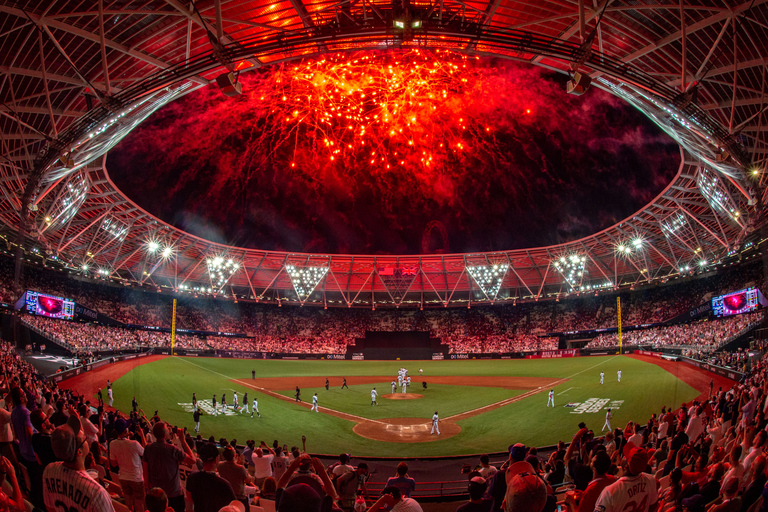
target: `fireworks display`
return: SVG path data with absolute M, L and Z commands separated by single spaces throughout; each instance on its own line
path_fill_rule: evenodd
M 448 52 L 429 53 L 411 51 L 403 54 L 363 55 L 333 55 L 320 60 L 285 66 L 264 78 L 266 83 L 259 84 L 256 89 L 263 94 L 259 98 L 270 110 L 281 139 L 294 145 L 290 165 L 311 168 L 339 165 L 369 172 L 396 167 L 414 169 L 441 168 L 459 163 L 473 150 L 492 151 L 496 149 L 490 128 L 481 123 L 478 108 L 473 109 L 463 97 L 473 93 L 472 88 L 482 84 L 482 68 L 468 66 L 466 56 Z M 314 152 L 304 152 L 306 142 L 311 142 Z
M 453 53 L 413 51 L 325 55 L 317 60 L 295 61 L 240 75 L 244 93 L 236 99 L 226 98 L 214 86 L 195 92 L 168 106 L 135 131 L 109 156 L 108 169 L 116 184 L 152 212 L 191 232 L 213 240 L 260 248 L 324 252 L 418 252 L 423 229 L 430 220 L 439 220 L 447 227 L 452 251 L 489 250 L 552 243 L 603 227 L 636 210 L 669 182 L 678 164 L 677 147 L 635 111 L 598 89 L 579 99 L 565 94 L 561 82 L 540 69 Z M 583 187 L 606 196 L 604 201 L 594 201 L 577 191 Z M 545 207 L 549 218 L 538 219 L 535 212 Z

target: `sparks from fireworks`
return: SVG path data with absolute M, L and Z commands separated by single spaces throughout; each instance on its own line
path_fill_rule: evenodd
M 466 98 L 483 80 L 483 68 L 473 66 L 473 60 L 459 54 L 443 51 L 433 53 L 413 50 L 405 53 L 334 55 L 297 64 L 285 64 L 255 81 L 249 96 L 257 97 L 268 119 L 264 126 L 271 126 L 274 132 L 261 134 L 259 138 L 269 138 L 274 149 L 289 143 L 293 148 L 289 158 L 291 167 L 301 166 L 306 169 L 325 165 L 382 170 L 413 166 L 423 169 L 436 169 L 460 163 L 473 153 L 495 150 L 493 130 L 481 121 L 471 101 Z

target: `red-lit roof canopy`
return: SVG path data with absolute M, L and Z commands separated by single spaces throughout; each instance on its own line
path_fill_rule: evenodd
M 530 2 L 513 0 L 412 2 L 406 13 L 402 3 L 359 1 L 344 2 L 200 0 L 195 4 L 173 0 L 79 2 L 63 0 L 30 3 L 0 0 L 0 222 L 15 229 L 26 215 L 26 232 L 51 254 L 92 275 L 183 291 L 336 306 L 403 306 L 464 305 L 606 289 L 663 279 L 707 266 L 736 251 L 761 221 L 766 144 L 766 69 L 768 50 L 768 6 L 765 0 L 730 2 L 639 3 L 608 0 L 608 4 L 559 0 Z M 565 72 L 577 69 L 592 76 L 592 86 L 610 90 L 646 113 L 680 143 L 683 159 L 677 176 L 657 198 L 633 216 L 595 235 L 562 245 L 492 253 L 384 256 L 297 254 L 260 251 L 220 245 L 187 234 L 147 214 L 113 186 L 103 165 L 105 152 L 156 109 L 179 96 L 211 82 L 229 66 L 244 70 L 324 52 L 405 47 L 448 48 L 469 54 L 502 56 Z M 395 28 L 394 20 L 419 21 L 411 33 Z

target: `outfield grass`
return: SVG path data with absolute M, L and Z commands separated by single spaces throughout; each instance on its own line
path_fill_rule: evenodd
M 487 387 L 429 384 L 426 392 L 420 389 L 421 379 L 429 382 L 430 376 L 525 376 L 567 380 L 555 387 L 555 408 L 546 408 L 547 390 L 512 404 L 460 421 L 462 432 L 454 437 L 416 444 L 386 443 L 361 438 L 351 431 L 355 423 L 326 414 L 312 413 L 296 404 L 258 393 L 261 418 L 240 417 L 203 417 L 201 434 L 237 439 L 241 443 L 249 439 L 300 445 L 301 435 L 307 435 L 307 449 L 313 452 L 334 454 L 346 451 L 357 455 L 408 456 L 452 455 L 502 451 L 513 442 L 542 446 L 571 438 L 581 420 L 597 432 L 603 424 L 606 404 L 597 411 L 574 414 L 575 409 L 564 407 L 567 402 L 582 403 L 591 398 L 624 401 L 614 413 L 613 427 L 623 426 L 630 420 L 645 423 L 652 412 L 696 398 L 698 392 L 658 366 L 622 356 L 603 356 L 548 360 L 479 360 L 457 361 L 315 361 L 249 360 L 174 357 L 139 366 L 114 383 L 115 407 L 128 411 L 134 394 L 147 415 L 158 409 L 163 418 L 179 426 L 193 427 L 192 417 L 181 404 L 191 402 L 192 392 L 196 392 L 200 401 L 226 392 L 230 401 L 233 389 L 254 396 L 254 391 L 231 380 L 251 381 L 251 370 L 256 369 L 257 378 L 278 377 L 317 377 L 317 388 L 302 388 L 302 399 L 307 400 L 317 391 L 321 406 L 366 418 L 424 417 L 427 422 L 436 409 L 444 418 L 518 395 L 524 391 Z M 400 366 L 406 366 L 414 377 L 413 391 L 426 396 L 421 400 L 391 400 L 379 398 L 379 407 L 370 407 L 370 388 L 375 385 L 380 394 L 390 393 L 389 379 L 375 384 L 350 386 L 349 390 L 341 390 L 337 385 L 326 391 L 323 386 L 326 377 L 338 383 L 341 377 L 395 375 Z M 294 385 L 280 392 L 292 398 Z M 599 372 L 605 371 L 605 385 L 599 385 Z M 623 370 L 622 383 L 617 383 L 616 370 Z M 423 378 L 418 376 L 418 368 L 424 368 Z

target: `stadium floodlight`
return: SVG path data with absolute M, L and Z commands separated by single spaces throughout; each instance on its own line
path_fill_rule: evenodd
M 226 259 L 220 255 L 206 258 L 206 263 L 211 284 L 211 288 L 208 288 L 208 292 L 218 293 L 235 273 L 239 270 L 240 264 L 231 259 Z
M 165 246 L 161 253 L 162 257 L 166 259 L 170 258 L 173 254 L 174 251 L 172 246 Z
M 586 257 L 576 254 L 572 254 L 567 256 L 562 256 L 552 262 L 555 268 L 563 277 L 572 290 L 579 290 L 585 273 Z
M 725 219 L 733 221 L 741 225 L 739 218 L 738 207 L 732 197 L 730 192 L 728 183 L 719 177 L 715 172 L 703 167 L 698 170 L 696 178 L 697 187 L 708 202 L 712 209 Z
M 53 231 L 67 224 L 77 213 L 85 201 L 91 186 L 91 182 L 86 170 L 82 170 L 71 175 L 63 184 L 59 186 L 57 194 L 50 205 L 46 207 L 45 225 L 41 227 L 41 230 Z M 35 207 L 34 212 L 38 209 L 36 204 L 33 203 Z
M 154 240 L 151 240 L 146 243 L 146 250 L 150 253 L 154 253 L 158 251 L 160 247 L 160 243 Z
M 285 267 L 291 281 L 301 304 L 303 304 L 309 297 L 328 272 L 329 266 L 298 266 L 288 263 Z
M 492 301 L 495 300 L 508 270 L 509 265 L 506 261 L 502 263 L 470 266 L 469 264 L 466 268 L 469 273 L 488 299 Z
M 119 241 L 125 240 L 129 230 L 128 226 L 123 222 L 117 219 L 112 216 L 108 216 L 104 218 L 101 224 L 101 228 L 108 233 L 113 237 Z

